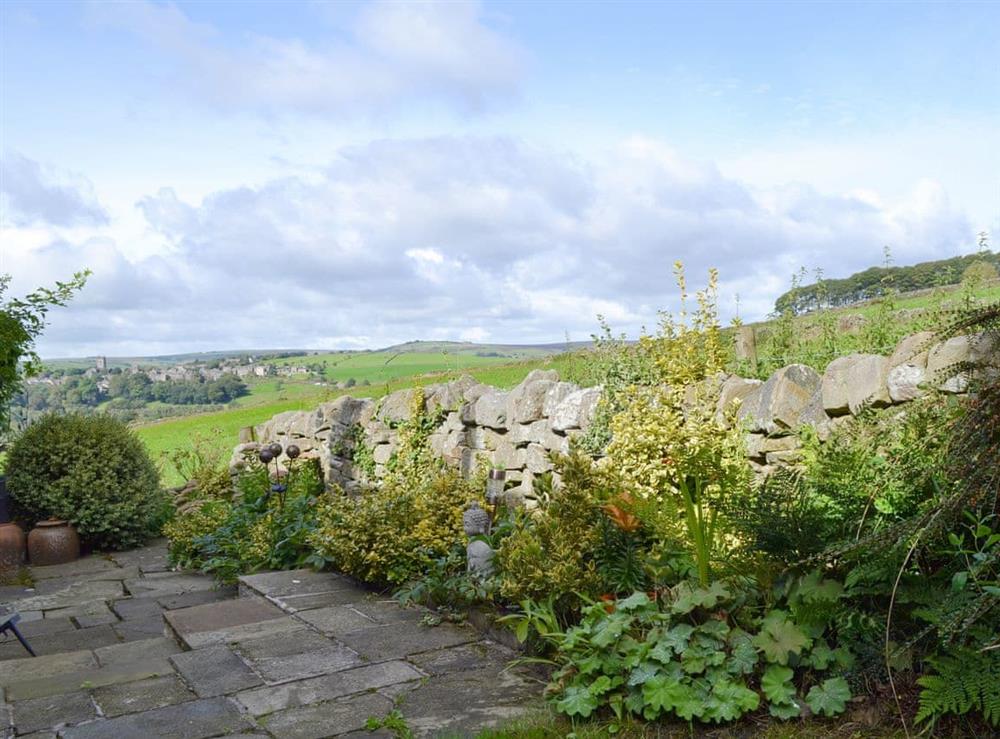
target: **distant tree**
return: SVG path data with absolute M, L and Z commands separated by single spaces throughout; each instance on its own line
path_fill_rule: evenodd
M 57 282 L 55 288 L 40 288 L 22 298 L 3 299 L 11 279 L 9 275 L 0 275 L 0 431 L 5 431 L 10 424 L 9 406 L 13 397 L 21 391 L 24 377 L 36 373 L 40 367 L 40 360 L 34 350 L 35 341 L 44 329 L 47 313 L 53 307 L 65 305 L 85 284 L 90 271 L 75 273 L 69 282 Z
M 357 383 L 356 379 L 353 377 L 351 377 L 346 380 L 345 384 L 345 388 L 349 388 L 354 387 Z

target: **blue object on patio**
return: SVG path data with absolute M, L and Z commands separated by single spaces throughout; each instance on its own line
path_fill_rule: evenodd
M 0 635 L 10 630 L 32 657 L 37 656 L 27 641 L 17 628 L 17 624 L 21 619 L 20 614 L 16 613 L 0 614 Z

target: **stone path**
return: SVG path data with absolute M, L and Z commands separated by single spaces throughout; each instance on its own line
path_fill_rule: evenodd
M 539 687 L 505 666 L 514 655 L 467 626 L 424 626 L 422 609 L 402 609 L 341 576 L 304 570 L 258 574 L 241 578 L 238 588 L 219 588 L 204 575 L 169 571 L 164 542 L 109 556 L 94 555 L 67 565 L 30 568 L 35 587 L 0 587 L 0 601 L 22 613 L 22 631 L 40 656 L 31 659 L 14 639 L 0 643 L 0 736 L 65 737 L 173 737 L 195 739 L 227 735 L 291 738 L 391 736 L 388 732 L 365 732 L 366 719 L 399 709 L 417 736 L 472 736 L 478 730 L 522 714 L 535 704 Z

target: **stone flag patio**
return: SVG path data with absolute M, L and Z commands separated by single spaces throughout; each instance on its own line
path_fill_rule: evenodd
M 468 626 L 424 625 L 425 610 L 403 609 L 336 574 L 302 570 L 241 577 L 239 587 L 220 588 L 206 575 L 169 571 L 163 542 L 130 552 L 91 556 L 67 565 L 30 569 L 34 587 L 0 586 L 0 601 L 22 613 L 21 629 L 39 656 L 31 659 L 13 637 L 0 643 L 0 736 L 65 737 L 171 737 L 195 739 L 227 735 L 293 738 L 391 736 L 388 731 L 366 732 L 365 720 L 399 710 L 418 737 L 468 736 L 532 709 L 540 692 L 538 684 L 506 666 L 515 655 Z

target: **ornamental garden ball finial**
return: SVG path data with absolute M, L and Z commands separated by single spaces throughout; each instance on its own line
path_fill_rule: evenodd
M 258 452 L 258 457 L 261 462 L 266 465 L 270 463 L 274 459 L 274 455 L 270 447 L 264 447 Z
M 299 457 L 301 452 L 300 448 L 296 445 L 292 444 L 286 448 L 285 452 L 289 459 L 293 460 Z
M 281 445 L 276 442 L 272 442 L 268 447 L 272 455 L 272 459 L 277 459 L 282 453 L 282 449 Z

